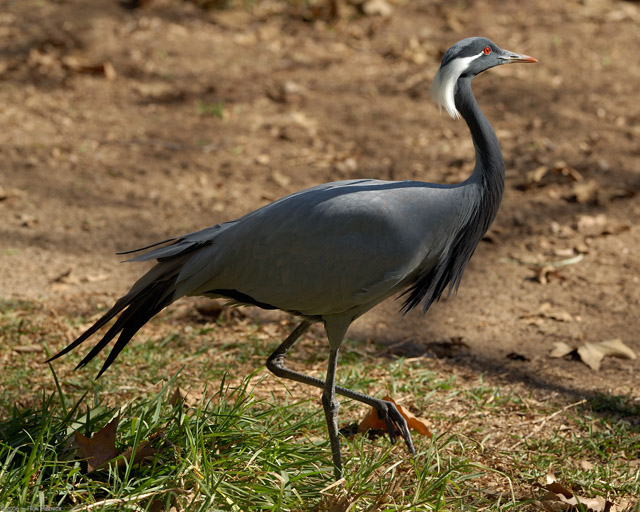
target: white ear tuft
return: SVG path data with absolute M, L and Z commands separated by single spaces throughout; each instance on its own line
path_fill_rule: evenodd
M 455 104 L 454 94 L 457 81 L 464 71 L 468 68 L 472 61 L 484 54 L 482 52 L 476 55 L 468 57 L 455 58 L 445 65 L 440 67 L 435 77 L 431 86 L 431 90 L 433 97 L 440 109 L 444 108 L 453 119 L 461 118 Z

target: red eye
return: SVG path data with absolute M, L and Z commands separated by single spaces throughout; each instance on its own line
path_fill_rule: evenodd
M 483 51 L 483 52 L 485 55 L 489 55 L 490 54 L 492 50 L 491 51 L 491 47 L 487 46 L 486 46 Z

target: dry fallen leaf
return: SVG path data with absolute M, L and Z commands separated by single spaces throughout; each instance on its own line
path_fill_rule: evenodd
M 547 165 L 542 165 L 533 170 L 526 172 L 525 176 L 527 187 L 531 187 L 536 184 L 540 182 L 545 175 L 551 170 Z
M 116 432 L 119 421 L 119 415 L 108 424 L 90 438 L 78 432 L 75 433 L 75 437 L 78 448 L 76 453 L 81 459 L 86 459 L 89 473 L 102 466 L 110 460 L 118 456 L 119 452 L 115 447 L 115 440 Z
M 560 358 L 570 354 L 576 350 L 575 348 L 571 346 L 564 342 L 554 342 L 554 347 L 550 354 L 550 357 L 555 358 Z
M 595 232 L 601 232 L 604 226 L 608 223 L 608 217 L 604 214 L 598 214 L 596 215 L 579 215 L 577 220 L 576 227 L 579 232 L 587 234 L 592 234 Z
M 549 178 L 544 181 L 558 181 L 556 180 L 566 181 L 566 178 L 573 182 L 582 182 L 584 177 L 574 168 L 570 166 L 564 161 L 559 161 L 550 166 L 542 165 L 533 170 L 527 172 L 525 178 L 526 182 L 525 187 L 527 189 L 535 188 L 543 185 L 543 178 Z
M 169 405 L 184 405 L 185 397 L 185 396 L 182 391 L 179 387 L 176 387 L 174 391 L 171 395 L 168 401 Z
M 123 466 L 127 460 L 132 464 L 137 464 L 149 457 L 153 456 L 156 450 L 148 446 L 148 441 L 141 441 L 138 445 L 132 461 L 133 447 L 128 447 L 122 454 L 115 448 L 115 440 L 117 428 L 120 417 L 118 416 L 91 437 L 88 437 L 78 432 L 75 433 L 75 439 L 77 446 L 77 456 L 87 461 L 87 472 L 90 473 L 102 467 L 107 463 L 118 457 L 117 466 Z
M 595 345 L 587 341 L 585 344 L 577 349 L 577 353 L 578 353 L 582 362 L 583 362 L 593 370 L 597 372 L 600 368 L 602 359 L 604 358 L 604 354 L 599 351 Z
M 577 182 L 573 184 L 571 192 L 566 197 L 566 199 L 582 204 L 589 203 L 598 203 L 602 202 L 599 184 L 594 180 L 589 180 L 587 181 Z
M 536 277 L 535 275 L 535 280 L 541 284 L 547 284 L 549 281 L 549 277 L 552 276 L 557 279 L 564 280 L 563 276 L 559 272 L 557 268 L 552 265 L 546 265 L 535 268 Z
M 602 236 L 614 235 L 622 233 L 630 230 L 631 229 L 631 225 L 627 224 L 619 224 L 621 225 L 612 226 L 604 228 L 602 232 L 599 234 Z
M 595 342 L 587 342 L 578 348 L 574 348 L 563 342 L 555 342 L 553 350 L 549 353 L 550 357 L 559 358 L 569 355 L 576 355 L 588 366 L 595 371 L 599 370 L 603 358 L 607 356 L 617 357 L 627 359 L 636 359 L 636 355 L 634 351 L 624 344 L 620 338 L 594 343 Z
M 599 370 L 603 358 L 607 356 L 617 357 L 627 359 L 636 359 L 636 354 L 618 338 L 597 343 L 586 342 L 585 344 L 577 349 L 577 352 L 583 362 L 595 371 Z
M 635 360 L 637 356 L 634 351 L 624 344 L 620 338 L 614 338 L 616 339 L 607 340 L 597 343 L 598 347 L 607 355 L 627 359 Z
M 567 487 L 557 482 L 555 475 L 551 467 L 546 477 L 546 485 L 535 485 L 546 491 L 546 492 L 538 501 L 546 511 L 555 512 L 559 511 L 576 512 L 580 510 L 587 512 L 617 512 L 616 504 L 601 497 L 591 498 L 587 498 L 574 495 Z M 582 507 L 578 508 L 579 504 Z
M 180 406 L 185 408 L 196 407 L 203 399 L 203 393 L 201 392 L 191 390 L 187 392 L 180 388 L 176 387 L 168 399 L 168 403 L 173 406 Z
M 594 464 L 586 460 L 581 460 L 580 462 L 580 466 L 583 471 L 592 471 L 594 468 Z
M 560 309 L 548 302 L 543 302 L 540 306 L 537 311 L 521 316 L 520 318 L 530 323 L 536 323 L 532 321 L 538 318 L 544 318 L 562 322 L 572 322 L 574 319 L 571 314 L 564 310 Z
M 391 402 L 395 405 L 399 413 L 404 417 L 407 422 L 409 429 L 414 430 L 423 435 L 425 435 L 431 438 L 432 434 L 428 426 L 428 421 L 423 418 L 417 417 L 409 411 L 397 403 L 387 395 L 384 400 Z M 359 425 L 358 430 L 359 433 L 363 433 L 369 430 L 386 430 L 386 425 L 384 420 L 380 419 L 376 410 L 372 407 L 367 415 Z
M 131 464 L 137 464 L 141 462 L 145 459 L 153 456 L 157 450 L 148 446 L 148 441 L 143 441 L 138 444 L 133 460 L 131 460 L 132 457 L 133 447 L 128 447 L 121 455 L 117 462 L 118 466 L 124 466 L 126 460 Z

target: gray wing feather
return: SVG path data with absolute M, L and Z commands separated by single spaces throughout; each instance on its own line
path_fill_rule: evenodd
M 160 262 L 180 256 L 196 250 L 206 245 L 209 245 L 219 231 L 232 224 L 237 221 L 235 221 L 217 225 L 192 233 L 168 239 L 139 248 L 123 252 L 117 254 L 130 254 L 136 252 L 143 251 L 172 241 L 170 245 L 158 248 L 127 260 L 127 262 L 136 262 L 147 261 L 155 259 Z

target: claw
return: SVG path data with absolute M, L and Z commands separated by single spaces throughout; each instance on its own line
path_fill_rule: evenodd
M 415 455 L 415 450 L 406 419 L 402 416 L 395 405 L 391 402 L 381 400 L 376 407 L 376 411 L 380 419 L 384 419 L 391 442 L 395 445 L 396 439 L 396 428 L 404 440 L 408 449 L 412 455 Z
M 389 411 L 385 411 L 385 415 L 384 418 L 389 436 L 392 444 L 395 444 L 396 440 L 395 431 L 395 427 L 394 423 L 390 418 L 388 412 Z

